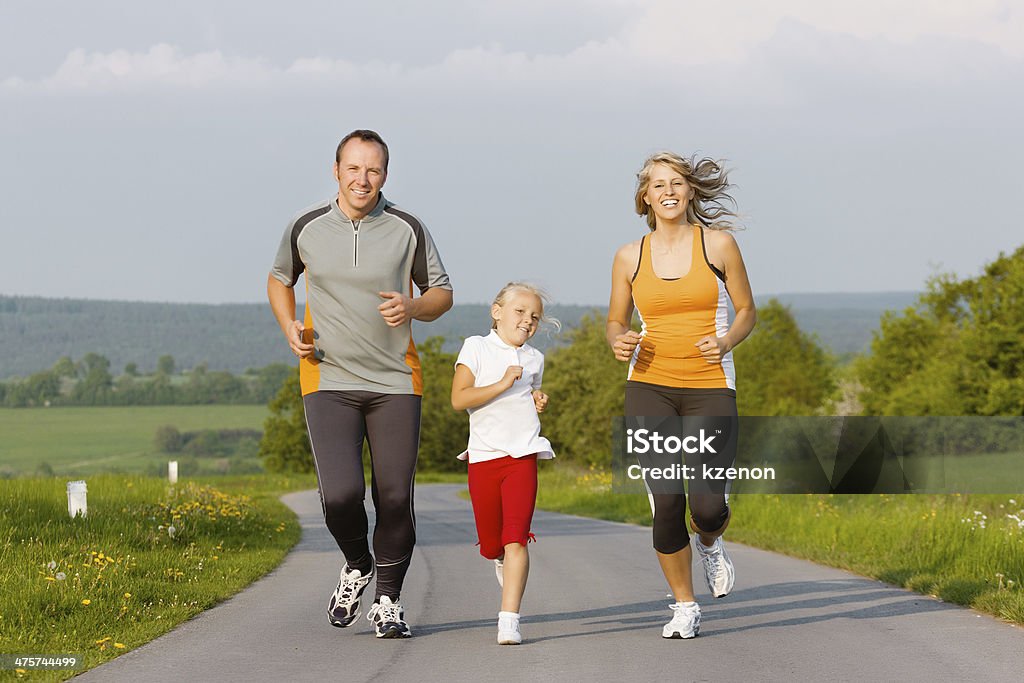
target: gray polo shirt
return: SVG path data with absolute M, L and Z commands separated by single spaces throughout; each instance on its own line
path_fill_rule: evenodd
M 364 219 L 351 222 L 339 208 L 336 197 L 303 210 L 287 225 L 270 274 L 290 288 L 304 271 L 307 287 L 304 341 L 314 343 L 314 353 L 299 363 L 303 395 L 320 390 L 361 390 L 393 394 L 422 394 L 422 378 L 409 321 L 393 329 L 386 324 L 377 307 L 384 301 L 377 293 L 396 290 L 413 297 L 412 284 L 422 293 L 433 287 L 452 288 L 431 236 L 418 218 L 400 209 L 381 195 L 375 208 Z

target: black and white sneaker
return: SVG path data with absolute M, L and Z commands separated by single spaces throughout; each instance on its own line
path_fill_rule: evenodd
M 351 624 L 360 614 L 360 597 L 375 574 L 374 568 L 372 564 L 369 572 L 365 577 L 359 570 L 349 570 L 347 563 L 342 568 L 338 585 L 331 597 L 328 604 L 327 613 L 330 623 L 334 626 L 344 628 Z
M 412 635 L 411 630 L 404 619 L 404 610 L 398 601 L 393 603 L 388 596 L 381 596 L 378 602 L 374 603 L 367 613 L 367 618 L 373 622 L 376 638 L 408 638 Z

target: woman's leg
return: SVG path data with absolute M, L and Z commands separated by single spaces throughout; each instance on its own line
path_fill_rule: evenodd
M 650 495 L 653 517 L 653 540 L 659 564 L 677 602 L 694 602 L 692 578 L 692 551 L 686 525 L 686 495 L 681 493 L 659 493 Z M 639 383 L 628 383 L 625 392 L 625 414 L 629 416 L 652 417 L 671 417 L 679 415 L 679 408 L 674 397 L 651 386 L 645 386 Z

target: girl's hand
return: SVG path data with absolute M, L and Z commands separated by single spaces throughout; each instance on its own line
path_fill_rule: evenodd
M 706 336 L 694 344 L 709 364 L 716 364 L 721 363 L 722 357 L 731 350 L 725 339 L 713 336 Z
M 624 362 L 629 361 L 641 339 L 641 335 L 637 332 L 631 330 L 623 334 L 616 336 L 612 348 L 616 359 Z
M 522 377 L 523 367 L 518 365 L 513 365 L 508 367 L 501 381 L 507 388 L 512 387 L 515 382 Z
M 548 404 L 549 396 L 540 390 L 533 390 L 532 395 L 537 413 L 542 413 Z

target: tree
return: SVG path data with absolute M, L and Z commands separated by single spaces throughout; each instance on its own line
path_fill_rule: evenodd
M 609 466 L 611 462 L 613 419 L 624 415 L 624 384 L 627 373 L 627 365 L 616 360 L 607 344 L 604 318 L 596 313 L 585 317 L 568 334 L 569 345 L 548 352 L 546 357 L 543 389 L 550 397 L 549 407 L 541 417 L 543 427 L 542 433 L 550 439 L 557 457 L 585 464 Z
M 174 374 L 175 364 L 174 358 L 170 355 L 161 355 L 157 362 L 157 373 L 170 376 L 168 375 Z
M 422 369 L 424 388 L 421 423 L 418 468 L 423 471 L 462 471 L 465 465 L 455 457 L 467 447 L 469 432 L 469 420 L 467 411 L 455 411 L 450 403 L 451 386 L 457 354 L 442 352 L 443 337 L 431 337 L 417 347 Z
M 172 425 L 163 425 L 158 427 L 155 433 L 154 444 L 159 451 L 166 453 L 176 453 L 181 451 L 183 443 L 182 435 L 178 429 Z
M 1024 415 L 1024 246 L 1009 255 L 1001 254 L 977 278 L 960 281 L 949 275 L 933 278 L 915 305 L 898 314 L 886 313 L 871 345 L 871 354 L 857 363 L 857 372 L 864 389 L 860 397 L 867 414 L 904 415 Z
M 758 322 L 750 336 L 733 351 L 737 378 L 737 407 L 740 416 L 813 415 L 828 409 L 837 389 L 833 362 L 813 337 L 800 330 L 790 309 L 774 298 L 758 308 Z
M 267 471 L 272 472 L 312 472 L 315 468 L 306 427 L 298 372 L 296 368 L 287 378 L 275 397 L 268 406 L 271 413 L 264 422 L 264 432 L 259 445 L 259 454 Z
M 124 370 L 124 374 L 130 377 L 133 377 L 137 376 L 138 372 L 137 364 L 133 362 L 130 362 L 125 365 Z
M 79 405 L 102 405 L 111 403 L 111 391 L 113 379 L 109 371 L 110 361 L 104 356 L 94 353 L 88 353 L 78 364 L 79 380 L 75 385 L 71 396 L 74 402 Z

